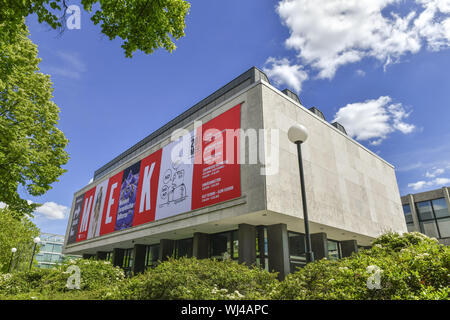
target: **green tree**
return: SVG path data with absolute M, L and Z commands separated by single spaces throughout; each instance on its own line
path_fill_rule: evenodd
M 18 192 L 19 185 L 24 187 L 27 192 L 34 196 L 42 195 L 51 188 L 51 184 L 65 171 L 62 167 L 68 160 L 68 156 L 64 149 L 68 141 L 63 134 L 56 126 L 59 119 L 59 108 L 52 100 L 52 84 L 49 76 L 41 73 L 38 66 L 40 60 L 37 56 L 37 48 L 28 37 L 27 29 L 22 20 L 22 26 L 5 36 L 6 24 L 0 24 L 0 202 L 6 203 L 10 209 L 18 214 L 31 214 L 37 205 L 33 204 L 28 204 L 26 200 L 21 198 Z
M 189 11 L 190 5 L 186 0 L 81 0 L 82 6 L 89 13 L 94 12 L 90 20 L 96 25 L 100 25 L 102 32 L 111 40 L 119 36 L 123 41 L 122 47 L 127 57 L 131 57 L 136 50 L 140 50 L 148 54 L 153 52 L 159 48 L 164 48 L 171 53 L 176 47 L 172 39 L 178 40 L 185 35 L 185 18 Z M 47 23 L 51 28 L 64 30 L 65 24 L 66 10 L 68 6 L 66 0 L 0 0 L 0 23 L 8 20 L 8 30 L 14 30 L 21 27 L 22 19 L 30 14 L 36 14 L 40 22 Z
M 31 222 L 29 218 L 25 216 L 19 219 L 15 218 L 14 212 L 7 208 L 0 209 L 0 270 L 6 272 L 9 266 L 11 259 L 11 249 L 15 248 L 18 250 L 15 254 L 14 265 L 17 266 L 22 263 L 24 266 L 28 266 L 30 260 L 30 255 L 33 244 L 33 238 L 39 235 L 39 229 Z

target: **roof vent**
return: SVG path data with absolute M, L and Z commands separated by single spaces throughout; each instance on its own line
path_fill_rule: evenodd
M 325 118 L 323 114 L 320 110 L 315 107 L 310 107 L 312 108 L 307 109 L 322 119 L 325 120 Z
M 334 122 L 330 124 L 332 125 L 338 129 L 340 131 L 347 135 L 347 133 L 344 127 L 344 125 L 343 127 L 340 123 L 336 122 Z
M 288 89 L 286 89 L 282 90 L 283 93 L 300 104 L 302 104 L 297 94 L 296 94 Z

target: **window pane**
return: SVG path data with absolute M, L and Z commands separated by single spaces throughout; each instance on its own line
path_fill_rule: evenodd
M 221 259 L 224 257 L 224 254 L 228 254 L 230 258 L 231 257 L 231 253 L 230 238 L 231 233 L 227 232 L 229 233 L 216 234 L 211 236 L 211 256 L 212 258 Z
M 446 217 L 450 216 L 449 213 L 448 209 L 447 204 L 444 198 L 442 198 L 438 199 L 432 200 L 432 203 L 434 211 L 436 218 L 445 217 Z
M 190 239 L 186 239 L 180 240 L 177 241 L 177 257 L 181 257 L 185 256 L 188 257 L 192 257 L 193 240 L 191 237 Z
M 423 233 L 428 236 L 431 237 L 439 238 L 439 236 L 438 234 L 435 220 L 431 220 L 433 221 L 420 222 L 420 225 L 422 232 Z
M 418 213 L 420 221 L 421 220 L 427 220 L 435 218 L 433 216 L 432 210 L 431 203 L 430 201 L 424 201 L 422 202 L 418 202 L 417 205 Z
M 412 232 L 416 231 L 413 223 L 407 223 L 407 230 L 408 232 Z
M 289 238 L 289 251 L 291 258 L 294 257 L 299 257 L 305 254 L 306 250 L 305 241 L 304 235 L 295 233 L 290 233 L 288 234 Z
M 409 204 L 405 204 L 404 206 L 403 204 L 403 209 L 406 222 L 407 223 L 413 222 L 412 214 L 411 213 L 411 209 Z
M 338 242 L 329 240 L 327 241 L 328 249 L 328 255 L 329 259 L 334 260 L 336 260 L 340 258 L 339 251 L 339 247 Z
M 239 246 L 238 231 L 233 231 L 232 234 L 232 241 L 233 251 L 233 255 L 232 259 L 237 260 L 239 256 Z
M 446 219 L 441 219 L 437 220 L 438 225 L 440 233 L 441 238 L 443 238 L 450 237 L 450 218 L 444 218 Z

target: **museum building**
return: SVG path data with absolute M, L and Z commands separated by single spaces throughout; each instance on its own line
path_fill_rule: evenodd
M 369 246 L 374 238 L 387 231 L 406 232 L 407 229 L 393 166 L 348 136 L 340 123 L 328 123 L 318 108 L 305 108 L 296 94 L 288 90 L 278 91 L 263 72 L 253 67 L 178 116 L 97 170 L 91 183 L 75 193 L 66 233 L 63 253 L 110 260 L 128 272 L 138 273 L 170 257 L 187 257 L 229 259 L 279 272 L 280 279 L 305 264 L 305 236 L 297 150 L 295 145 L 288 138 L 287 132 L 292 125 L 301 124 L 308 129 L 308 140 L 301 145 L 312 248 L 315 258 L 337 259 L 348 256 L 362 247 Z

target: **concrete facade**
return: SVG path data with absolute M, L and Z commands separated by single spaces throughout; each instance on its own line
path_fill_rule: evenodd
M 244 163 L 240 165 L 241 197 L 214 205 L 68 245 L 67 237 L 71 221 L 70 217 L 66 235 L 65 253 L 95 255 L 99 252 L 113 252 L 114 263 L 120 263 L 122 249 L 137 248 L 141 256 L 134 259 L 139 265 L 135 271 L 142 271 L 143 245 L 160 244 L 160 258 L 163 259 L 173 251 L 174 241 L 193 237 L 193 255 L 200 258 L 207 258 L 209 251 L 209 235 L 232 230 L 238 230 L 239 252 L 239 261 L 250 265 L 257 259 L 255 246 L 256 226 L 267 226 L 269 268 L 279 271 L 282 277 L 289 272 L 289 254 L 287 232 L 304 233 L 297 156 L 295 146 L 287 139 L 287 129 L 296 122 L 302 124 L 309 129 L 309 140 L 302 145 L 304 162 L 306 191 L 312 233 L 323 234 L 316 237 L 319 256 L 327 257 L 324 247 L 327 238 L 337 241 L 352 241 L 353 245 L 368 246 L 373 238 L 386 231 L 406 232 L 406 226 L 393 166 L 382 159 L 300 104 L 300 100 L 284 93 L 271 86 L 266 76 L 256 68 L 252 68 L 119 156 L 96 172 L 94 182 L 75 193 L 74 199 L 105 179 L 111 177 L 125 168 L 168 144 L 172 130 L 181 128 L 192 130 L 194 121 L 208 121 L 241 103 L 241 127 L 245 135 L 241 136 L 241 156 Z M 261 129 L 273 130 L 279 134 L 260 135 Z M 274 162 L 273 151 L 278 154 L 279 167 Z M 253 139 L 252 132 L 257 132 L 257 140 Z

